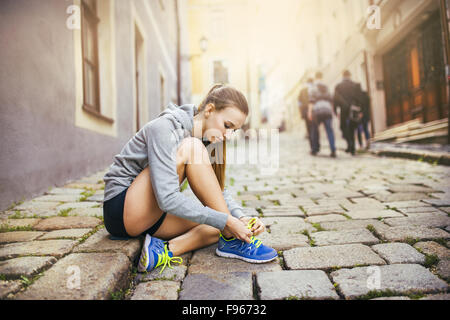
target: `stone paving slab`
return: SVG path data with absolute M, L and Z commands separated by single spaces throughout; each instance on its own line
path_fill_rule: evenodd
M 278 233 L 267 233 L 267 232 L 257 236 L 264 244 L 273 248 L 277 251 L 281 251 L 290 249 L 298 247 L 309 247 L 309 239 L 306 235 L 299 233 L 293 233 L 288 236 Z
M 392 192 L 397 193 L 395 192 L 402 193 L 412 192 L 421 193 L 431 193 L 435 191 L 434 189 L 429 187 L 411 184 L 392 184 L 394 185 L 390 185 L 388 189 Z
M 60 202 L 58 201 L 51 202 L 47 201 L 35 201 L 31 200 L 23 203 L 13 208 L 15 210 L 25 210 L 35 212 L 38 214 L 43 212 L 50 211 L 60 205 Z
M 432 206 L 429 204 L 425 204 L 427 203 L 417 200 L 412 200 L 410 201 L 400 201 L 388 202 L 382 203 L 386 206 L 392 208 L 402 209 L 407 208 L 414 208 L 428 206 Z
M 249 201 L 244 201 L 245 205 L 245 207 L 249 207 L 257 209 L 262 209 L 273 206 L 274 204 L 273 202 L 266 200 L 247 200 Z
M 450 225 L 450 217 L 444 213 L 438 214 L 430 214 L 432 213 L 424 215 L 411 217 L 397 218 L 392 218 L 384 219 L 384 222 L 390 226 L 400 226 L 409 225 L 413 226 L 434 227 L 445 227 Z
M 79 239 L 88 234 L 92 229 L 88 228 L 85 228 L 81 229 L 69 229 L 57 230 L 44 233 L 43 235 L 39 237 L 39 240 L 61 239 Z
M 408 226 L 388 227 L 378 228 L 375 226 L 377 233 L 381 235 L 385 240 L 390 241 L 404 241 L 408 239 L 412 239 L 429 240 L 445 238 L 444 239 L 450 238 L 450 234 L 443 230 L 436 228 L 431 228 L 414 226 L 406 225 Z
M 342 190 L 340 191 L 326 192 L 327 196 L 337 198 L 354 198 L 365 197 L 365 195 L 359 192 L 348 190 Z
M 450 250 L 443 246 L 433 241 L 427 241 L 423 242 L 418 242 L 414 244 L 415 249 L 419 249 L 424 253 L 430 255 L 435 255 L 440 259 L 450 259 Z
M 20 278 L 22 276 L 31 277 L 37 274 L 42 270 L 47 268 L 54 264 L 57 260 L 53 257 L 37 257 L 31 256 L 29 257 L 21 257 L 3 261 L 0 261 L 0 274 L 4 275 L 10 279 Z
M 293 198 L 292 194 L 288 193 L 281 193 L 278 191 L 277 190 L 274 194 L 266 195 L 261 196 L 261 200 L 275 201 L 279 201 L 281 205 L 284 202 L 288 202 L 293 199 L 296 199 L 294 198 Z
M 125 240 L 111 240 L 110 235 L 106 229 L 102 227 L 102 229 L 98 231 L 87 239 L 84 243 L 80 244 L 77 248 L 74 249 L 74 252 L 120 252 L 125 254 L 129 259 L 133 261 L 138 254 L 139 256 L 142 245 L 142 238 L 136 238 Z
M 292 206 L 266 206 L 268 207 L 262 209 L 263 215 L 265 217 L 272 217 L 276 216 L 281 217 L 288 217 L 292 216 L 305 217 L 305 214 L 298 207 Z
M 284 251 L 283 255 L 286 265 L 290 269 L 318 269 L 325 270 L 340 267 L 352 267 L 358 265 L 382 265 L 387 263 L 382 259 L 367 246 L 360 244 L 349 244 L 347 245 L 337 245 L 320 247 L 296 248 L 290 250 Z
M 259 294 L 261 300 L 276 300 L 292 298 L 299 299 L 317 299 L 324 300 L 339 299 L 334 287 L 328 278 L 325 272 L 317 270 L 287 270 L 289 271 L 267 272 L 257 273 L 256 278 Z
M 117 289 L 125 287 L 130 270 L 130 262 L 126 255 L 119 253 L 73 253 L 60 260 L 41 277 L 23 292 L 19 293 L 15 298 L 19 300 L 100 300 L 109 298 Z
M 303 218 L 299 217 L 265 217 L 260 220 L 265 224 L 266 227 L 270 228 L 272 234 L 278 233 L 287 235 L 291 236 L 293 234 L 302 234 L 305 229 L 309 232 L 317 231 L 311 224 L 306 222 Z
M 171 268 L 167 266 L 161 273 L 160 268 L 152 270 L 153 271 L 143 273 L 139 273 L 136 277 L 136 281 L 142 282 L 158 280 L 182 281 L 187 273 L 187 265 L 176 265 Z
M 425 256 L 419 252 L 413 247 L 407 244 L 403 243 L 386 243 L 384 244 L 378 244 L 371 247 L 371 248 L 390 264 L 403 264 L 401 263 L 410 264 L 425 264 Z
M 347 215 L 353 219 L 374 219 L 392 217 L 404 217 L 404 215 L 400 213 L 393 210 L 389 210 L 385 209 L 384 210 L 370 209 L 361 209 L 359 210 L 351 210 L 345 213 Z
M 330 214 L 326 215 L 323 215 L 307 217 L 305 220 L 306 222 L 313 223 L 331 222 L 336 221 L 346 221 L 348 220 L 345 216 L 337 214 Z
M 81 194 L 51 194 L 49 195 L 45 195 L 38 197 L 34 198 L 34 201 L 45 202 L 77 202 L 81 198 Z
M 4 219 L 0 220 L 0 226 L 4 226 L 6 228 L 15 228 L 32 227 L 42 220 L 41 219 L 35 218 L 25 218 L 23 219 Z
M 438 294 L 434 295 L 429 295 L 418 300 L 450 300 L 450 294 Z
M 180 289 L 181 285 L 179 281 L 160 280 L 160 281 L 143 282 L 137 285 L 133 294 L 129 300 L 178 300 L 178 292 Z
M 347 212 L 339 205 L 335 205 L 323 206 L 316 205 L 314 206 L 306 206 L 302 208 L 305 210 L 308 217 L 313 216 L 319 215 L 338 214 L 342 214 Z
M 98 217 L 103 217 L 103 208 L 101 207 L 95 208 L 97 207 L 92 207 L 90 208 L 76 208 L 72 210 L 67 214 L 70 216 L 80 216 L 91 217 L 95 217 L 100 218 Z
M 444 199 L 429 199 L 423 200 L 423 202 L 434 206 L 437 207 L 445 207 L 450 206 L 450 199 L 448 198 Z
M 294 199 L 286 200 L 285 200 L 280 203 L 284 206 L 292 206 L 297 207 L 302 206 L 314 206 L 317 204 L 309 198 L 292 198 Z
M 380 240 L 373 236 L 373 235 L 369 230 L 365 229 L 352 229 L 354 230 L 336 231 L 323 231 L 319 232 L 311 233 L 311 238 L 313 239 L 316 246 L 323 246 L 345 244 L 359 243 L 366 244 L 376 244 L 380 242 Z
M 395 300 L 393 301 L 402 300 L 410 300 L 412 299 L 406 296 L 396 296 L 394 297 L 383 297 L 371 299 L 369 300 Z
M 81 202 L 69 202 L 62 204 L 59 205 L 54 209 L 58 211 L 58 212 L 62 210 L 72 209 L 89 208 L 93 208 L 98 206 L 99 204 L 96 202 L 87 201 L 83 201 Z
M 67 229 L 74 229 L 93 228 L 101 224 L 103 222 L 99 219 L 94 217 L 84 217 L 70 216 L 68 217 L 55 217 L 44 219 L 34 226 L 33 229 L 40 231 L 49 231 Z
M 45 194 L 54 195 L 64 194 L 79 195 L 79 197 L 81 193 L 87 191 L 84 189 L 78 188 L 80 189 L 72 188 L 52 188 L 52 189 L 46 192 Z
M 0 233 L 0 244 L 3 243 L 23 242 L 30 241 L 34 240 L 45 234 L 44 232 L 30 231 L 14 231 L 12 232 L 8 232 Z
M 332 231 L 333 230 L 338 231 L 365 228 L 370 225 L 378 227 L 378 228 L 387 227 L 383 222 L 373 219 L 360 219 L 356 220 L 351 220 L 332 222 L 321 222 L 320 225 L 323 229 Z
M 8 296 L 13 294 L 17 292 L 21 289 L 23 285 L 22 284 L 19 280 L 0 280 L 0 299 L 4 299 L 9 298 Z
M 188 269 L 188 274 L 205 274 L 214 273 L 212 274 L 220 273 L 247 272 L 254 273 L 266 271 L 278 271 L 282 269 L 278 258 L 268 263 L 258 264 L 249 263 L 238 259 L 233 259 L 216 256 L 215 251 L 218 244 L 214 244 L 205 248 L 195 251 L 191 259 Z
M 440 276 L 448 282 L 450 281 L 450 259 L 445 259 L 439 261 L 436 267 L 436 271 L 439 276 Z
M 183 282 L 179 297 L 180 300 L 253 300 L 253 285 L 252 274 L 248 272 L 218 273 L 200 274 L 191 274 L 187 275 Z
M 33 255 L 48 255 L 53 256 L 59 258 L 70 252 L 73 248 L 78 242 L 71 240 L 45 240 L 41 241 L 19 242 L 15 243 L 7 244 L 0 246 L 0 260 L 15 258 L 20 256 Z
M 423 266 L 415 264 L 395 264 L 386 266 L 372 267 L 374 266 L 349 269 L 343 269 L 330 273 L 334 283 L 338 283 L 338 290 L 343 294 L 346 299 L 353 299 L 368 294 L 371 290 L 382 291 L 389 290 L 403 294 L 418 293 L 437 293 L 448 289 L 448 284 L 434 275 Z M 376 274 L 380 275 L 379 282 L 373 280 Z M 375 288 L 379 285 L 379 290 Z
M 425 216 L 431 214 L 442 213 L 440 214 L 444 213 L 437 208 L 430 206 L 423 207 L 422 205 L 422 207 L 410 208 L 402 208 L 396 209 L 399 211 L 404 214 L 408 216 L 412 216 L 412 217 L 421 215 Z
M 104 188 L 104 184 L 89 183 L 77 182 L 71 182 L 73 183 L 69 183 L 63 186 L 63 188 L 85 189 L 99 190 L 101 190 Z

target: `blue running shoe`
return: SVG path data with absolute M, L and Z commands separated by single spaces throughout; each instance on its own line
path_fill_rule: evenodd
M 148 234 L 146 234 L 144 243 L 139 261 L 138 268 L 138 272 L 148 272 L 158 267 L 162 266 L 160 273 L 164 270 L 167 265 L 172 269 L 171 262 L 182 264 L 182 257 L 173 257 L 173 253 L 168 250 L 168 243 L 154 237 L 152 237 Z
M 276 251 L 273 248 L 263 245 L 261 241 L 253 236 L 251 238 L 251 243 L 247 243 L 238 239 L 234 238 L 228 240 L 224 238 L 222 234 L 220 234 L 218 246 L 216 250 L 216 254 L 221 257 L 234 258 L 240 259 L 252 263 L 264 263 L 269 262 L 273 260 L 278 256 Z M 250 229 L 252 225 L 253 220 L 251 220 L 249 224 Z

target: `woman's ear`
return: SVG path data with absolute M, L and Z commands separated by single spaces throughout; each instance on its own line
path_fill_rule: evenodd
M 205 112 L 205 116 L 206 118 L 209 117 L 210 114 L 215 111 L 215 107 L 213 103 L 210 103 L 206 105 L 204 112 Z

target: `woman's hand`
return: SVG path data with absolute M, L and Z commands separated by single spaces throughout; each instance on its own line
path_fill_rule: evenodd
M 229 216 L 225 227 L 223 231 L 225 236 L 231 235 L 236 238 L 242 241 L 249 243 L 251 242 L 251 238 L 252 234 L 251 230 L 247 228 L 247 225 L 242 221 L 234 217 L 230 216 Z
M 253 217 L 243 217 L 239 220 L 241 221 L 247 226 L 250 221 L 250 220 L 254 219 L 255 221 L 255 222 L 251 228 L 250 230 L 255 236 L 260 234 L 265 231 L 265 226 L 259 218 Z

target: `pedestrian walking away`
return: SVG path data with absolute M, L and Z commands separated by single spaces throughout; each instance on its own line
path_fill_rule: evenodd
M 250 262 L 258 263 L 271 261 L 278 256 L 275 250 L 262 244 L 255 236 L 266 230 L 260 219 L 244 216 L 242 207 L 235 202 L 225 187 L 225 158 L 219 156 L 225 154 L 225 141 L 232 133 L 243 125 L 249 112 L 247 101 L 243 94 L 232 87 L 218 84 L 212 87 L 199 107 L 192 104 L 178 106 L 172 103 L 156 118 L 145 125 L 128 141 L 119 154 L 115 156 L 113 162 L 105 176 L 104 220 L 106 229 L 112 236 L 120 238 L 145 237 L 137 270 L 142 273 L 162 266 L 160 273 L 167 266 L 171 267 L 171 263 L 182 263 L 181 254 L 219 242 L 216 253 L 221 256 L 241 259 Z M 200 203 L 180 192 L 180 186 L 186 178 Z M 210 147 L 214 148 L 210 154 Z
M 330 148 L 331 152 L 331 157 L 336 157 L 335 137 L 332 125 L 333 114 L 332 97 L 326 85 L 322 81 L 323 74 L 319 72 L 316 75 L 316 82 L 311 92 L 308 116 L 312 124 L 311 127 L 311 154 L 316 155 L 320 150 L 320 144 L 319 127 L 322 122 L 324 124 Z
M 360 84 L 356 83 L 351 80 L 351 74 L 347 69 L 343 73 L 343 80 L 335 87 L 334 104 L 334 110 L 340 109 L 340 125 L 344 138 L 347 143 L 347 148 L 345 151 L 355 155 L 355 132 L 361 121 L 362 117 L 361 88 Z
M 310 134 L 312 124 L 311 121 L 308 116 L 309 100 L 309 95 L 314 85 L 314 81 L 311 77 L 307 81 L 306 85 L 300 92 L 298 99 L 299 106 L 301 118 L 304 119 L 307 135 L 307 139 L 309 140 L 311 148 L 312 148 L 311 139 L 311 132 Z

